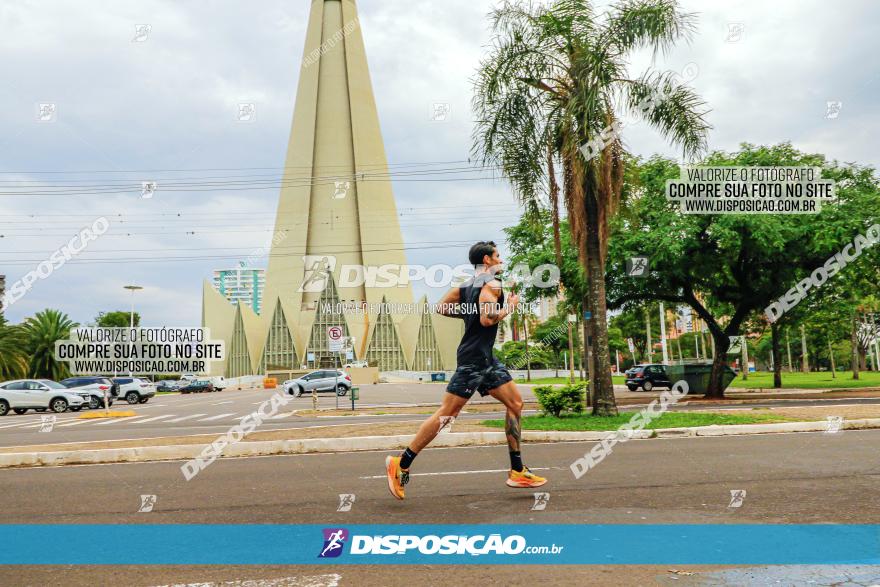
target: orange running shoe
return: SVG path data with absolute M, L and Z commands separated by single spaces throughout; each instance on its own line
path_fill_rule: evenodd
M 525 466 L 523 470 L 518 472 L 513 470 L 509 471 L 509 476 L 506 483 L 508 487 L 519 488 L 535 488 L 543 485 L 548 481 L 545 478 L 535 475 Z
M 387 456 L 386 459 L 386 470 L 389 490 L 394 497 L 402 501 L 405 496 L 404 487 L 409 481 L 409 472 L 400 468 L 400 457 Z

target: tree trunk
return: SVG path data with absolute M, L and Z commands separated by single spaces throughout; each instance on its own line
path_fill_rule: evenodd
M 829 352 L 829 357 L 832 375 L 832 378 L 836 378 L 836 368 L 835 364 L 834 353 L 830 337 L 828 342 Z
M 553 145 L 548 143 L 548 156 L 547 161 L 549 192 L 549 197 L 551 205 L 551 213 L 554 243 L 554 249 L 557 266 L 561 270 L 563 262 L 561 251 L 560 221 L 559 208 L 559 186 L 556 179 L 554 162 L 553 157 Z
M 729 339 L 723 332 L 717 335 L 712 328 L 710 330 L 713 343 L 713 356 L 709 387 L 705 396 L 713 398 L 720 399 L 724 397 L 724 392 L 722 384 L 722 377 L 724 373 L 726 354 L 730 344 Z
M 525 345 L 527 364 L 527 381 L 531 383 L 531 362 L 530 358 L 529 337 L 529 332 L 528 321 L 526 317 L 523 317 L 524 323 Z
M 593 347 L 595 358 L 594 380 L 591 390 L 594 400 L 593 415 L 610 416 L 618 414 L 610 370 L 609 344 L 606 318 L 607 314 L 604 272 L 600 242 L 600 232 L 597 194 L 594 186 L 586 185 L 584 192 L 586 220 L 586 254 L 589 308 L 592 314 Z
M 858 324 L 856 315 L 854 312 L 852 321 L 851 338 L 851 366 L 853 373 L 853 379 L 859 379 L 859 344 L 857 328 Z
M 595 353 L 593 352 L 591 343 L 594 344 L 592 337 L 591 322 L 586 320 L 583 322 L 582 333 L 584 340 L 585 353 L 588 358 L 588 381 L 594 381 L 595 365 Z M 588 389 L 587 394 L 588 401 L 587 406 L 591 408 L 593 404 L 591 394 L 592 389 Z
M 781 364 L 781 357 L 779 335 L 779 325 L 775 322 L 771 324 L 772 346 L 773 369 L 774 373 L 774 381 L 773 385 L 775 389 L 782 389 Z
M 806 341 L 805 328 L 803 323 L 800 328 L 801 332 L 802 352 L 802 373 L 809 373 L 809 362 L 807 345 Z

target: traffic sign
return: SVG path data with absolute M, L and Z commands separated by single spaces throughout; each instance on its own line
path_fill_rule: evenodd
M 329 352 L 339 352 L 343 350 L 344 342 L 343 329 L 339 326 L 327 326 L 328 348 Z

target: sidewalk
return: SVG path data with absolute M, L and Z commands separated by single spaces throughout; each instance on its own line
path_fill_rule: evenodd
M 225 444 L 221 454 L 225 457 L 235 457 L 386 450 L 391 451 L 402 450 L 411 439 L 423 417 L 419 416 L 412 420 L 389 422 L 368 422 L 255 432 L 236 443 Z M 139 462 L 192 459 L 202 455 L 209 445 L 226 435 L 211 434 L 179 437 L 37 445 L 0 449 L 0 468 L 84 464 Z M 696 437 L 807 432 L 834 432 L 828 418 L 837 417 L 838 430 L 880 429 L 880 405 L 781 407 L 761 410 L 793 421 L 763 424 L 721 425 L 646 430 L 637 431 L 632 438 L 642 439 Z M 505 433 L 476 421 L 464 420 L 453 423 L 453 431 L 441 433 L 432 443 L 432 447 L 480 446 L 506 443 Z M 613 431 L 583 431 L 523 430 L 523 439 L 528 442 L 587 442 L 603 440 Z

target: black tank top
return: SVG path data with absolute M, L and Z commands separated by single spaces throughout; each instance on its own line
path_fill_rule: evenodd
M 497 323 L 487 327 L 480 324 L 479 298 L 481 290 L 480 284 L 459 287 L 460 301 L 463 308 L 462 316 L 465 326 L 465 331 L 457 350 L 457 360 L 458 366 L 465 364 L 487 365 L 491 362 L 493 355 L 493 348 L 496 338 L 498 327 Z M 500 308 L 504 302 L 504 295 L 502 291 L 498 302 Z

